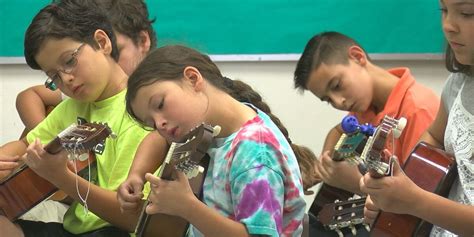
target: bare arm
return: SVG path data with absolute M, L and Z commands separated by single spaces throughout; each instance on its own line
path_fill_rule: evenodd
M 419 196 L 413 199 L 417 202 L 412 206 L 415 208 L 409 209 L 408 215 L 409 214 L 416 216 L 429 222 L 446 229 L 461 236 L 474 236 L 474 218 L 474 206 L 469 205 L 465 205 L 423 190 L 419 190 L 420 192 Z
M 438 113 L 433 123 L 420 138 L 420 140 L 439 148 L 444 148 L 444 134 L 446 127 L 448 116 L 445 108 L 443 102 L 440 102 Z
M 10 156 L 21 156 L 26 153 L 26 150 L 28 146 L 28 141 L 27 143 L 26 139 L 22 139 L 20 140 L 9 142 L 0 147 L 0 153 L 1 155 Z
M 20 156 L 22 156 L 26 151 L 28 144 L 25 140 L 18 140 L 20 141 L 16 141 L 10 142 L 0 147 L 0 180 L 9 175 L 12 171 L 14 169 L 20 165 L 19 160 Z
M 90 188 L 87 201 L 87 205 L 90 211 L 113 225 L 131 232 L 134 230 L 136 223 L 138 219 L 139 213 L 129 213 L 125 214 L 121 213 L 119 203 L 116 197 L 116 192 L 104 189 L 87 181 L 80 177 L 79 177 L 73 172 L 68 169 L 64 169 L 64 171 L 60 176 L 59 178 L 55 178 L 53 184 L 66 193 L 70 197 L 77 201 L 82 202 L 76 190 L 76 178 L 78 186 L 79 192 L 83 198 Z
M 214 237 L 226 236 L 245 237 L 250 236 L 247 231 L 246 227 L 242 223 L 232 220 L 221 215 L 216 211 L 210 208 L 203 203 L 196 199 L 195 204 L 190 207 L 186 213 L 184 217 L 198 229 L 206 236 Z M 216 223 L 220 223 L 217 226 Z
M 45 86 L 41 85 L 37 85 L 29 88 L 19 93 L 16 99 L 16 107 L 20 117 L 25 126 L 28 131 L 35 127 L 38 124 L 46 117 L 46 108 L 52 106 L 57 106 L 61 101 L 61 94 L 59 90 L 54 91 L 48 90 Z
M 129 171 L 127 179 L 118 187 L 117 194 L 117 199 L 120 205 L 120 210 L 124 213 L 138 213 L 142 210 L 143 189 L 145 181 L 145 173 L 154 173 L 159 166 L 163 163 L 169 147 L 165 139 L 160 136 L 157 131 L 153 131 L 144 138 L 140 144 L 137 150 L 131 167 Z
M 140 144 L 137 151 L 132 165 L 129 172 L 129 176 L 133 176 L 136 175 L 140 176 L 144 180 L 145 173 L 151 173 L 155 172 L 158 167 L 162 164 L 167 153 L 169 147 L 166 141 L 157 131 L 153 131 L 146 136 Z

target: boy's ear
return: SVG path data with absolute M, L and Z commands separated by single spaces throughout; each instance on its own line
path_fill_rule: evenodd
M 151 42 L 149 34 L 147 31 L 142 30 L 142 31 L 139 32 L 139 40 L 138 45 L 137 45 L 140 51 L 145 55 L 151 50 Z
M 191 66 L 187 66 L 184 70 L 183 72 L 184 78 L 185 81 L 191 84 L 191 85 L 195 91 L 201 91 L 204 87 L 204 79 L 197 68 Z
M 365 66 L 367 62 L 367 56 L 364 50 L 358 46 L 354 45 L 348 48 L 348 55 L 350 60 L 353 60 L 358 64 L 362 66 Z
M 99 50 L 101 50 L 106 54 L 110 55 L 112 51 L 112 44 L 110 39 L 106 33 L 102 30 L 99 29 L 95 31 L 94 36 L 95 41 L 96 41 L 99 48 Z

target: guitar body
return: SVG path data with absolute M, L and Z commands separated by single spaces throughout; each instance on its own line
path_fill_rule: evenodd
M 456 164 L 454 159 L 442 150 L 433 147 L 425 143 L 421 142 L 416 147 L 404 165 L 403 169 L 407 176 L 416 184 L 425 190 L 445 197 L 449 194 L 449 190 L 457 174 Z M 371 230 L 371 236 L 378 237 L 388 237 L 429 236 L 432 226 L 432 224 L 426 222 L 416 217 L 408 215 L 403 215 L 385 212 L 380 212 Z
M 136 237 L 181 237 L 185 236 L 188 227 L 188 223 L 186 220 L 179 217 L 163 214 L 156 214 L 152 215 L 147 215 L 146 220 L 143 224 L 144 226 L 139 227 L 141 231 L 136 233 Z
M 26 165 L 24 165 L 0 182 L 0 215 L 4 215 L 11 221 L 15 220 L 32 208 L 50 196 L 58 190 L 55 186 L 38 175 Z M 87 160 L 83 161 L 76 160 L 76 166 L 79 173 L 83 170 L 87 172 L 88 171 L 87 166 L 95 162 L 95 158 L 93 155 L 89 155 L 89 163 Z M 68 168 L 74 170 L 73 166 Z

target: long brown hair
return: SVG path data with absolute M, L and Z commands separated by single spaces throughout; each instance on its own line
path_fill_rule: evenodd
M 317 181 L 314 176 L 315 173 L 313 165 L 316 157 L 310 149 L 292 143 L 287 130 L 276 116 L 271 111 L 269 106 L 263 101 L 261 96 L 247 84 L 239 80 L 233 80 L 222 76 L 221 72 L 218 68 L 207 55 L 202 54 L 195 50 L 187 47 L 176 45 L 172 45 L 159 48 L 153 51 L 147 56 L 130 76 L 128 83 L 128 90 L 126 96 L 126 107 L 128 112 L 135 120 L 140 121 L 134 113 L 131 107 L 131 102 L 135 99 L 137 91 L 142 87 L 159 81 L 170 80 L 181 80 L 185 67 L 190 66 L 197 68 L 205 79 L 211 84 L 217 88 L 227 93 L 240 102 L 247 102 L 252 104 L 268 115 L 281 131 L 291 146 L 295 154 L 299 164 L 303 180 L 303 186 L 305 190 L 313 185 Z
M 455 55 L 450 45 L 448 43 L 446 47 L 445 58 L 445 65 L 448 71 L 454 73 L 462 73 L 473 76 L 473 66 L 463 64 L 458 61 L 455 57 Z

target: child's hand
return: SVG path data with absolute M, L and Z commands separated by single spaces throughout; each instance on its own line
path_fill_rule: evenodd
M 370 196 L 371 195 L 367 196 L 364 208 L 364 222 L 372 226 L 372 225 L 376 218 L 380 210 L 377 206 L 375 206 L 370 197 Z
M 339 162 L 332 160 L 330 155 L 330 151 L 324 151 L 319 158 L 319 162 L 317 162 L 316 168 L 322 179 L 327 184 L 353 192 L 360 193 L 359 186 L 359 180 L 362 176 L 358 169 L 356 165 L 353 165 L 348 162 L 344 161 Z
M 360 180 L 360 188 L 362 192 L 369 194 L 374 205 L 384 211 L 402 214 L 409 214 L 413 211 L 417 201 L 417 196 L 424 191 L 415 184 L 405 175 L 398 162 L 399 161 L 395 159 L 393 163 L 393 176 L 389 176 L 380 178 L 372 178 L 369 173 L 365 174 Z
M 56 154 L 50 154 L 44 150 L 42 145 L 39 139 L 37 139 L 28 146 L 26 154 L 22 158 L 27 165 L 36 173 L 40 176 L 54 184 L 58 181 L 65 177 L 68 170 L 67 165 L 68 161 L 67 156 L 67 152 L 64 150 Z
M 117 198 L 119 202 L 121 211 L 123 213 L 136 213 L 141 211 L 142 201 L 143 196 L 144 196 L 142 191 L 144 186 L 144 180 L 138 175 L 130 175 L 119 187 L 117 191 Z
M 150 203 L 146 208 L 146 212 L 149 214 L 161 213 L 183 217 L 187 211 L 192 210 L 194 201 L 200 201 L 195 196 L 191 189 L 187 176 L 182 172 L 176 171 L 176 180 L 170 181 L 161 179 L 149 173 L 145 175 L 146 180 L 150 182 L 151 187 L 151 191 L 148 199 Z
M 12 171 L 14 169 L 19 166 L 18 159 L 19 161 L 19 156 L 12 156 L 0 155 L 0 180 L 9 175 Z

